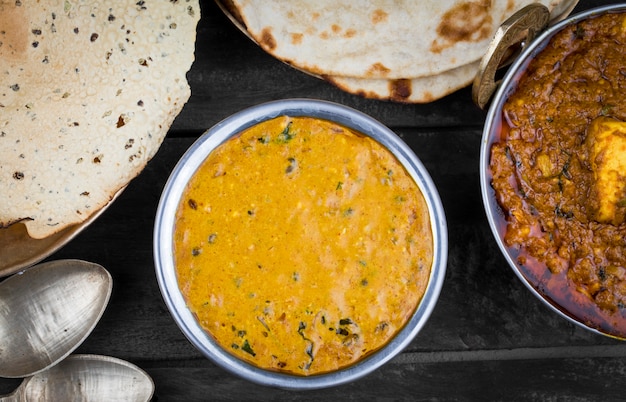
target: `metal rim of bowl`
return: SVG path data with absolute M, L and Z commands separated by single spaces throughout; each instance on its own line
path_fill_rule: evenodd
M 349 107 L 330 102 L 310 99 L 286 99 L 266 103 L 251 107 L 229 117 L 212 127 L 193 143 L 174 168 L 165 186 L 158 206 L 154 227 L 154 256 L 157 279 L 162 295 L 171 314 L 179 327 L 187 338 L 200 352 L 225 370 L 256 383 L 279 388 L 304 390 L 324 388 L 353 381 L 370 373 L 391 359 L 406 347 L 423 327 L 433 311 L 443 285 L 447 262 L 448 242 L 447 225 L 442 204 L 432 179 L 421 162 L 413 152 L 398 136 L 385 126 L 371 117 Z M 223 349 L 202 329 L 188 309 L 178 287 L 172 253 L 172 237 L 176 211 L 185 185 L 213 148 L 225 141 L 233 135 L 263 121 L 280 115 L 310 116 L 333 121 L 376 139 L 390 150 L 406 168 L 420 188 L 429 208 L 434 245 L 431 275 L 425 292 L 414 314 L 402 330 L 385 346 L 362 360 L 346 368 L 333 372 L 309 376 L 298 376 L 261 369 L 243 361 Z
M 598 334 L 611 337 L 615 336 L 587 325 L 581 320 L 568 314 L 552 303 L 540 292 L 532 284 L 518 269 L 518 264 L 503 242 L 504 231 L 499 228 L 494 217 L 501 216 L 502 212 L 495 199 L 495 193 L 491 186 L 491 177 L 489 173 L 490 150 L 494 142 L 492 134 L 494 123 L 498 120 L 504 104 L 510 95 L 516 88 L 515 79 L 528 62 L 539 54 L 555 34 L 569 26 L 590 18 L 613 12 L 626 12 L 626 4 L 614 4 L 590 9 L 569 17 L 549 28 L 536 37 L 534 41 L 526 46 L 505 74 L 499 87 L 495 94 L 487 114 L 482 136 L 480 152 L 480 184 L 483 203 L 490 227 L 502 254 L 515 274 L 522 282 L 541 302 L 559 315 L 575 325 Z

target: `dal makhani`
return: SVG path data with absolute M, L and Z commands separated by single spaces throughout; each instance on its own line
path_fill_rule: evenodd
M 411 318 L 427 287 L 433 258 L 433 242 L 428 207 L 418 186 L 394 155 L 373 139 L 331 122 L 312 118 L 281 116 L 256 125 L 222 144 L 207 157 L 187 186 L 177 212 L 174 240 L 174 257 L 180 289 L 190 310 L 204 329 L 224 348 L 240 358 L 262 368 L 300 375 L 308 375 L 332 371 L 352 364 L 385 345 Z
M 539 291 L 590 326 L 618 336 L 626 336 L 626 172 L 626 68 L 624 62 L 626 51 L 626 15 L 622 13 L 607 13 L 569 26 L 557 33 L 540 53 L 529 63 L 503 108 L 500 138 L 492 147 L 490 167 L 497 199 L 506 214 L 505 244 L 518 250 L 518 261 L 526 276 L 530 277 Z

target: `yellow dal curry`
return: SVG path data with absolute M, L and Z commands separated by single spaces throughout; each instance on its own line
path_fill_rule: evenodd
M 179 285 L 189 307 L 201 325 L 220 345 L 233 354 L 259 367 L 302 375 L 328 372 L 351 364 L 385 345 L 409 320 L 421 299 L 428 282 L 432 263 L 433 243 L 428 208 L 418 186 L 393 155 L 374 140 L 333 123 L 313 118 L 283 116 L 256 125 L 221 145 L 208 156 L 188 185 L 177 212 L 174 246 Z
M 529 65 L 520 79 L 516 90 L 504 105 L 501 138 L 492 148 L 491 168 L 498 201 L 507 214 L 506 244 L 519 250 L 519 260 L 521 267 L 539 290 L 586 324 L 617 336 L 626 337 L 626 38 L 626 13 L 612 13 L 582 21 L 559 32 Z

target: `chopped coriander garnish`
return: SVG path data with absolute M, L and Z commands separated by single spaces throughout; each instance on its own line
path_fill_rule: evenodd
M 243 344 L 241 347 L 242 350 L 248 353 L 253 356 L 256 356 L 256 353 L 254 352 L 247 339 L 245 340 L 244 340 Z
M 289 122 L 282 132 L 278 135 L 277 141 L 280 143 L 284 143 L 288 142 L 294 138 L 295 137 L 295 133 L 293 133 L 290 131 L 292 123 L 290 122 Z

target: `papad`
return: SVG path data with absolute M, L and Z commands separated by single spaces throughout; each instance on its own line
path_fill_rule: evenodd
M 194 59 L 196 28 L 200 15 L 198 0 L 149 2 L 133 0 L 86 1 L 59 0 L 37 1 L 31 0 L 13 1 L 0 0 L 0 227 L 6 227 L 16 222 L 24 222 L 31 238 L 43 238 L 73 224 L 82 222 L 109 202 L 113 196 L 141 171 L 158 149 L 174 119 L 191 95 L 186 75 Z

